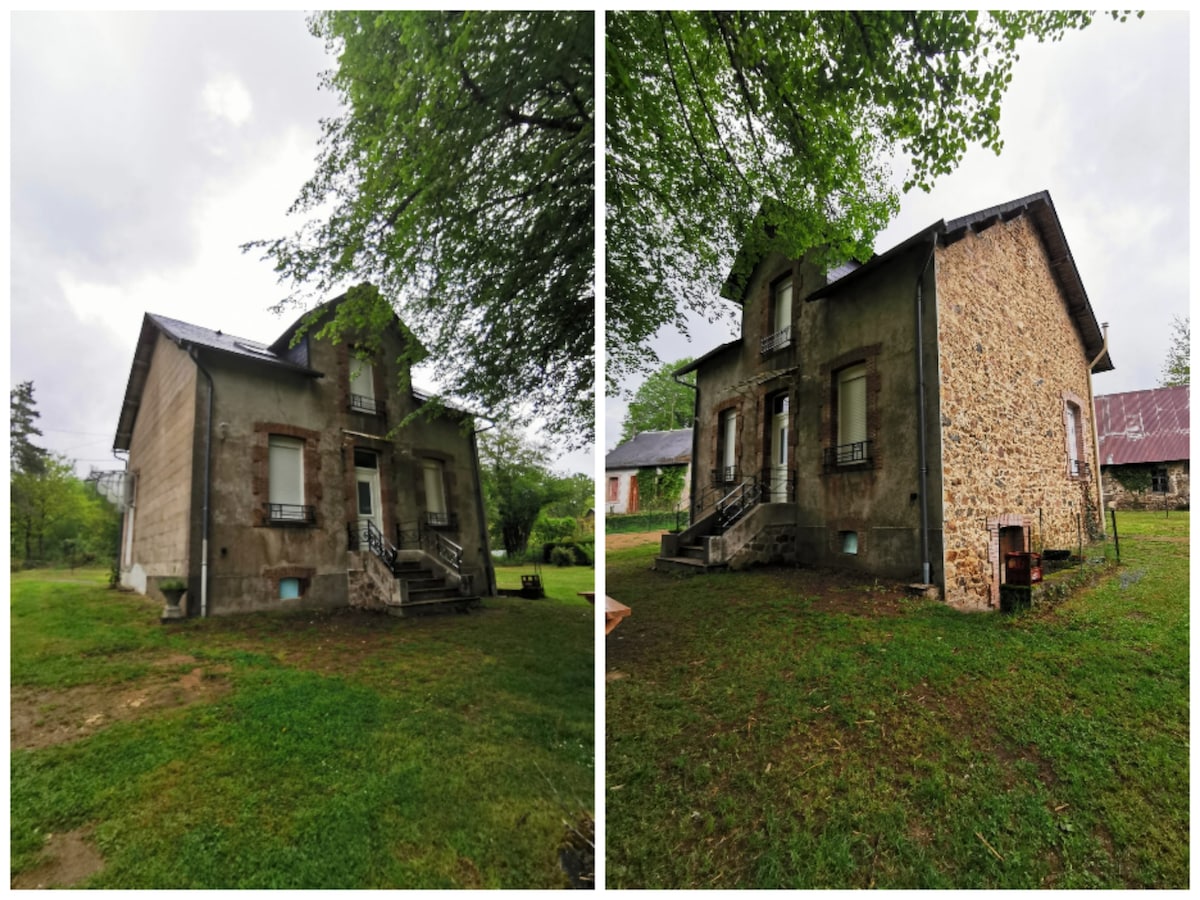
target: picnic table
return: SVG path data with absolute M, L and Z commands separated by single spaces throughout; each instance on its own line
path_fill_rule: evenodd
M 622 620 L 630 615 L 632 610 L 627 606 L 605 595 L 605 635 L 609 634 Z M 594 603 L 594 592 L 578 592 L 587 599 L 589 603 Z

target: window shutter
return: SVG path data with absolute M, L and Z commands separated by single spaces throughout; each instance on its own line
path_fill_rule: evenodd
M 269 488 L 269 502 L 273 504 L 304 505 L 303 474 L 303 441 L 279 436 L 270 436 L 269 441 L 269 464 L 268 468 Z
M 866 365 L 857 365 L 844 370 L 839 374 L 838 395 L 838 445 L 856 444 L 867 440 L 867 410 Z

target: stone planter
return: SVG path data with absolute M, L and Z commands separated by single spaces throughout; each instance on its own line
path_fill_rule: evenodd
M 186 588 L 182 589 L 160 589 L 166 601 L 160 620 L 163 623 L 184 619 L 186 615 L 180 604 L 182 598 L 186 592 Z

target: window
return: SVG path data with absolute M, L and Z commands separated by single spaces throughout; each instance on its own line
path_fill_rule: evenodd
M 1084 423 L 1081 404 L 1077 397 L 1072 394 L 1067 394 L 1064 398 L 1064 418 L 1066 445 L 1068 464 L 1068 474 L 1073 477 L 1086 477 L 1088 473 L 1088 467 L 1083 455 L 1083 433 Z
M 352 358 L 350 362 L 350 404 L 352 409 L 371 414 L 378 412 L 375 395 L 373 366 L 368 361 Z
M 426 459 L 423 463 L 426 511 L 426 523 L 432 527 L 451 527 L 455 524 L 452 517 L 447 508 L 444 485 L 444 465 L 440 460 Z
M 268 471 L 268 519 L 272 522 L 312 522 L 312 508 L 305 505 L 304 484 L 304 440 L 278 435 L 270 435 L 268 443 L 269 450 Z
M 838 466 L 859 464 L 869 461 L 867 425 L 867 369 L 865 364 L 857 364 L 844 369 L 837 373 L 837 427 L 835 461 Z
M 770 333 L 762 339 L 760 348 L 763 355 L 786 347 L 791 344 L 793 282 L 790 276 L 773 285 L 771 302 Z
M 857 555 L 858 551 L 858 536 L 856 531 L 840 531 L 839 536 L 842 552 L 851 555 Z
M 298 599 L 301 595 L 301 584 L 299 578 L 281 578 L 279 584 L 279 598 L 283 600 L 294 599 Z
M 1169 477 L 1167 467 L 1155 467 L 1152 472 L 1152 492 L 1165 494 L 1169 492 Z
M 719 484 L 731 483 L 737 480 L 737 414 L 735 409 L 727 409 L 720 413 L 718 419 L 717 452 L 717 467 L 714 473 L 714 483 Z
M 619 477 L 609 477 L 607 485 L 607 500 L 610 502 L 616 502 L 619 498 Z

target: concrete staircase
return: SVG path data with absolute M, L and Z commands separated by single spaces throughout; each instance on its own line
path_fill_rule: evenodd
M 720 536 L 717 530 L 717 518 L 713 514 L 681 533 L 662 534 L 660 556 L 656 558 L 653 568 L 657 571 L 686 575 L 706 574 L 727 569 L 727 562 L 717 558 Z
M 480 598 L 468 591 L 464 592 L 462 583 L 452 583 L 445 573 L 435 570 L 435 566 L 426 560 L 409 560 L 396 560 L 392 565 L 392 573 L 397 583 L 396 602 L 387 603 L 387 614 L 402 617 L 449 611 L 464 613 L 480 606 Z

